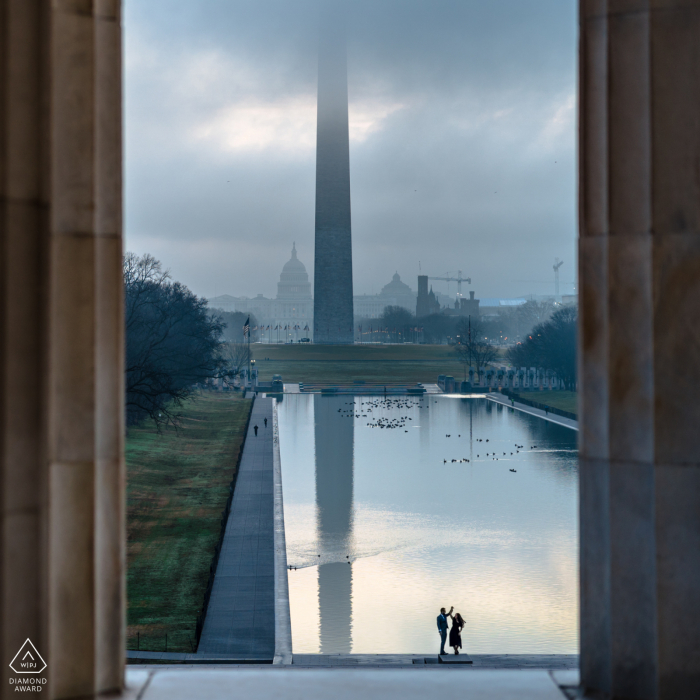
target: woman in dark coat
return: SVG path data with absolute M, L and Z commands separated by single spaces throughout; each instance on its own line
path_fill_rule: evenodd
M 459 654 L 458 648 L 462 648 L 461 633 L 465 623 L 459 612 L 452 616 L 452 624 L 449 636 L 449 644 L 454 650 L 455 655 Z

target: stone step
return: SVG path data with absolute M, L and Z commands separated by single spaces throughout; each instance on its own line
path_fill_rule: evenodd
M 452 654 L 439 655 L 438 658 L 439 663 L 444 664 L 472 664 L 473 662 L 471 658 L 466 654 L 461 653 L 456 655 Z

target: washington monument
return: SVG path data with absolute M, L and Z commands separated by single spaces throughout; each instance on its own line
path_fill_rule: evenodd
M 354 343 L 350 186 L 347 69 L 345 30 L 342 12 L 335 8 L 322 14 L 319 47 L 317 112 L 317 148 L 316 181 L 314 296 L 314 342 L 322 344 L 350 344 Z

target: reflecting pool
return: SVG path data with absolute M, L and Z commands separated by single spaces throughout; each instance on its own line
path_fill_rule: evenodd
M 577 432 L 483 399 L 434 396 L 399 398 L 286 395 L 278 408 L 288 564 L 294 652 L 301 653 L 437 653 L 440 644 L 435 622 L 440 608 L 453 606 L 467 620 L 462 639 L 465 653 L 578 653 L 578 543 L 577 520 L 578 459 Z

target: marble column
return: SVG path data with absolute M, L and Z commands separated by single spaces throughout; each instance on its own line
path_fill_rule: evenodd
M 580 0 L 580 234 L 579 247 L 580 307 L 581 670 L 583 686 L 621 698 L 678 700 L 697 697 L 700 680 L 700 458 L 697 391 L 700 384 L 700 138 L 700 0 Z
M 43 695 L 50 698 L 88 697 L 122 687 L 124 659 L 124 578 L 123 345 L 121 245 L 121 12 L 119 0 L 0 0 L 0 419 L 0 494 L 2 498 L 0 550 L 0 657 L 7 665 L 28 636 L 48 664 Z M 14 687 L 3 681 L 0 697 L 14 697 Z

